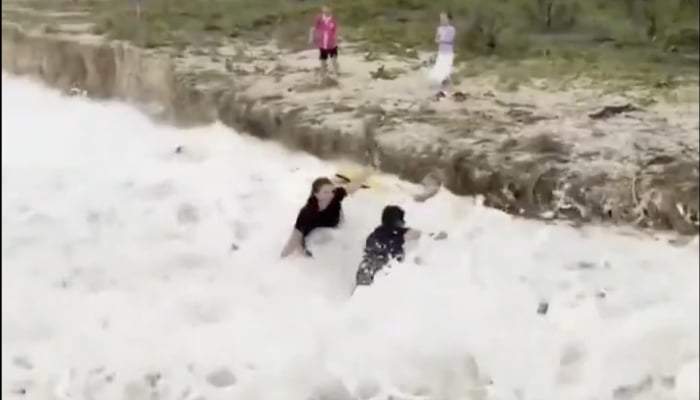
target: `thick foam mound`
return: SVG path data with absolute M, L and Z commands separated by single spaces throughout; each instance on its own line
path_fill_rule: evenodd
M 525 400 L 698 399 L 698 244 L 675 248 L 662 240 L 601 228 L 574 229 L 513 218 L 444 192 L 420 205 L 388 183 L 385 190 L 361 190 L 345 203 L 346 223 L 341 229 L 316 233 L 310 243 L 316 258 L 279 261 L 279 253 L 315 176 L 336 174 L 338 167 L 214 126 L 185 130 L 156 126 L 128 106 L 63 97 L 29 82 L 4 76 L 2 84 L 2 342 L 3 396 L 39 399 L 222 399 L 259 400 L 354 399 L 521 399 Z M 428 231 L 446 230 L 448 237 L 440 242 L 426 238 L 409 250 L 410 259 L 349 299 L 364 237 L 379 221 L 381 208 L 389 202 L 405 207 L 409 224 Z

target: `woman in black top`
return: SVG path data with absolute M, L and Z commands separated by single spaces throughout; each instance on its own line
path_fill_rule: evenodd
M 337 227 L 343 219 L 342 202 L 348 194 L 352 194 L 359 189 L 373 171 L 367 170 L 344 187 L 336 186 L 330 179 L 325 177 L 317 178 L 312 184 L 311 193 L 304 207 L 299 211 L 294 228 L 281 254 L 283 258 L 301 249 L 306 255 L 311 255 L 305 246 L 305 238 L 315 229 L 321 227 Z

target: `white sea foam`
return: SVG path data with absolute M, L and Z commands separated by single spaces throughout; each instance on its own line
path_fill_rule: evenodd
M 423 204 L 413 204 L 402 191 L 362 191 L 345 202 L 346 223 L 341 229 L 316 235 L 313 241 L 315 259 L 278 260 L 279 252 L 314 177 L 334 172 L 333 165 L 237 134 L 219 125 L 186 130 L 157 126 L 126 105 L 67 98 L 25 80 L 2 76 L 2 364 L 3 396 L 37 399 L 234 399 L 238 400 L 375 399 L 473 399 L 512 400 L 698 399 L 698 242 L 682 247 L 605 228 L 577 229 L 514 219 L 444 192 Z M 450 236 L 441 243 L 425 239 L 410 253 L 423 259 L 419 266 L 409 261 L 349 299 L 363 239 L 378 221 L 381 208 L 389 202 L 406 207 L 408 224 L 430 231 L 444 229 Z M 549 303 L 547 315 L 536 314 L 539 302 Z

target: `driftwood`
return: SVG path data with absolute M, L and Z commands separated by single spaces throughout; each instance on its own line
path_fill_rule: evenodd
M 590 119 L 606 119 L 619 114 L 629 112 L 640 111 L 641 109 L 629 103 L 622 105 L 605 106 L 600 110 L 595 112 L 588 115 Z
M 464 93 L 460 91 L 458 91 L 454 93 L 453 96 L 454 101 L 458 102 L 462 102 L 466 100 L 467 99 L 467 95 Z

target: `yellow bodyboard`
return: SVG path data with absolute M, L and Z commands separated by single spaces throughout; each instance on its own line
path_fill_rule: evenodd
M 347 166 L 342 166 L 337 168 L 335 176 L 337 182 L 342 184 L 352 182 L 356 177 L 362 173 L 363 169 L 362 167 L 349 165 Z M 382 183 L 381 177 L 375 175 L 371 175 L 365 182 L 362 188 L 378 190 L 386 190 L 387 186 L 383 181 Z

